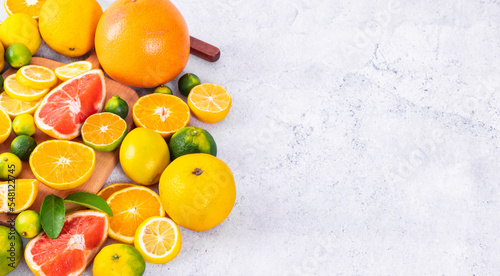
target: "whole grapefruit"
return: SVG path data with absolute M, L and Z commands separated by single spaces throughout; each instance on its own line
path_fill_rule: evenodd
M 95 41 L 95 49 L 102 67 L 109 76 L 121 83 L 135 87 L 154 87 L 169 82 L 182 72 L 189 58 L 190 43 L 187 25 L 184 19 L 176 7 L 169 0 L 117 0 L 106 9 L 97 26 Z

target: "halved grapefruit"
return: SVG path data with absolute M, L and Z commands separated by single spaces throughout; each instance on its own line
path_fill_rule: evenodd
M 91 115 L 101 111 L 103 107 L 106 96 L 106 88 L 104 75 L 101 70 L 95 69 L 73 78 L 66 81 L 47 94 L 35 113 L 35 122 L 39 129 L 51 137 L 59 139 L 71 140 L 80 134 L 80 129 L 85 120 Z
M 109 222 L 107 215 L 102 212 L 89 210 L 75 212 L 67 215 L 61 233 L 54 241 L 43 232 L 28 243 L 25 250 L 25 257 L 27 265 L 35 275 L 48 276 L 55 276 L 64 275 L 73 276 L 80 275 L 85 270 L 104 243 L 107 237 Z

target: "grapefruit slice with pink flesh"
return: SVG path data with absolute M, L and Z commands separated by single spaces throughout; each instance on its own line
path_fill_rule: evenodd
M 109 220 L 106 214 L 102 212 L 89 210 L 75 212 L 67 215 L 61 233 L 56 239 L 52 239 L 43 232 L 29 242 L 26 247 L 25 252 L 25 257 L 27 265 L 35 275 L 48 276 L 74 276 L 82 274 L 98 252 L 106 240 L 108 235 Z
M 53 138 L 70 140 L 78 136 L 82 125 L 89 116 L 102 110 L 106 96 L 106 86 L 103 72 L 99 69 L 95 69 L 68 80 L 61 84 L 46 95 L 35 113 L 35 122 L 40 130 Z

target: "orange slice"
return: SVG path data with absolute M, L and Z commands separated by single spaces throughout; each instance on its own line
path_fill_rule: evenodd
M 41 7 L 45 2 L 47 0 L 5 0 L 4 5 L 6 11 L 7 11 L 8 15 L 11 15 L 17 13 L 23 13 L 27 14 L 31 16 L 35 19 L 38 19 L 40 12 Z
M 78 142 L 59 140 L 47 140 L 36 147 L 30 156 L 29 163 L 32 171 L 36 178 L 53 189 L 64 190 L 78 187 L 90 178 L 95 167 L 95 162 L 96 158 L 95 151 L 90 147 Z
M 159 197 L 155 192 L 148 188 L 140 186 L 135 186 L 120 190 L 111 195 L 107 200 L 108 205 L 110 206 L 113 212 L 113 217 L 110 218 L 109 236 L 119 241 L 131 244 L 133 243 L 135 234 L 138 227 L 143 221 L 152 216 L 164 216 L 164 210 Z
M 38 181 L 35 179 L 16 179 L 15 181 L 5 182 L 0 182 L 0 213 L 18 213 L 29 208 L 34 202 L 36 198 L 38 191 Z
M 166 94 L 153 93 L 142 97 L 133 105 L 133 118 L 136 125 L 142 127 L 151 129 L 162 135 L 163 138 L 169 138 L 178 130 L 184 127 L 189 123 L 190 117 L 189 107 L 179 98 L 175 96 Z
M 136 186 L 138 186 L 136 184 L 128 183 L 114 183 L 116 184 L 112 184 L 106 187 L 99 192 L 98 191 L 97 195 L 105 200 L 106 200 L 114 193 L 125 188 Z
M 11 132 L 12 128 L 12 121 L 10 117 L 7 113 L 6 111 L 1 108 L 0 109 L 0 143 L 3 143 L 9 136 Z
M 191 111 L 196 118 L 205 123 L 215 123 L 220 121 L 226 117 L 230 109 L 232 101 L 231 97 L 227 91 L 222 86 L 208 83 L 204 83 L 194 87 L 189 94 L 188 99 L 188 104 Z

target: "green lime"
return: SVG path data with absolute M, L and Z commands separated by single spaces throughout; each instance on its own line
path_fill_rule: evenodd
M 30 114 L 24 113 L 26 114 L 21 114 L 15 117 L 12 123 L 12 127 L 15 134 L 19 136 L 20 135 L 24 135 L 31 136 L 36 132 L 36 128 L 35 121 L 32 115 Z
M 195 75 L 190 73 L 186 73 L 188 74 L 185 74 L 180 78 L 178 82 L 178 86 L 179 90 L 183 95 L 188 96 L 192 88 L 200 84 L 201 84 L 200 79 Z
M 19 68 L 26 65 L 29 65 L 31 61 L 32 56 L 31 52 L 28 47 L 22 44 L 14 44 L 7 48 L 7 49 L 5 53 L 5 57 L 6 61 L 10 64 L 11 67 L 15 68 Z
M 157 86 L 153 92 L 153 93 L 157 93 L 173 95 L 173 93 L 171 89 L 168 86 L 163 85 Z
M 27 210 L 20 213 L 17 217 L 15 221 L 15 228 L 17 232 L 21 237 L 26 238 L 33 238 L 41 232 L 41 225 L 40 218 L 39 214 L 35 211 L 31 210 Z
M 124 119 L 127 117 L 129 109 L 127 102 L 120 97 L 116 95 L 114 96 L 113 96 L 106 102 L 104 111 L 109 112 L 116 114 L 122 118 Z
M 13 271 L 18 265 L 23 256 L 23 243 L 21 238 L 15 230 L 14 226 L 10 227 L 0 226 L 0 275 L 5 275 Z
M 194 153 L 206 153 L 211 155 L 216 156 L 217 152 L 217 147 L 215 142 L 213 138 L 209 132 L 199 127 L 189 126 L 181 129 L 174 133 L 170 140 L 169 145 L 170 152 L 172 161 L 173 160 L 183 155 Z
M 11 144 L 11 152 L 21 159 L 23 161 L 28 161 L 30 156 L 34 149 L 37 145 L 36 141 L 31 137 L 26 135 L 20 135 L 13 140 Z
M 12 153 L 6 152 L 1 154 L 0 155 L 0 179 L 5 180 L 13 179 L 17 177 L 21 173 L 22 169 L 22 163 L 19 157 L 18 157 Z

